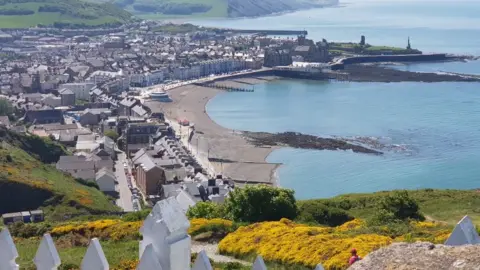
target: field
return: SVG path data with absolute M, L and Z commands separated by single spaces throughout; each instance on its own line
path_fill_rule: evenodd
M 213 18 L 228 17 L 228 1 L 226 0 L 114 0 L 114 4 L 143 19 L 168 19 L 191 18 L 211 17 Z M 209 8 L 207 11 L 191 12 L 188 11 L 195 11 L 188 8 L 192 5 L 203 5 Z M 176 7 L 186 7 L 187 9 L 182 11 L 176 10 L 178 12 L 168 12 L 166 7 L 169 5 L 176 5 Z M 138 7 L 144 5 L 151 8 L 144 10 L 140 10 Z M 97 1 L 91 0 L 83 0 L 89 2 L 111 2 L 106 0 Z
M 15 28 L 30 27 L 38 25 L 54 25 L 69 24 L 73 26 L 82 27 L 109 25 L 113 25 L 129 21 L 131 17 L 129 13 L 111 4 L 104 4 L 86 3 L 79 0 L 67 0 L 63 1 L 57 0 L 47 0 L 43 1 L 29 0 L 15 0 L 19 2 L 13 3 L 0 1 L 0 28 Z

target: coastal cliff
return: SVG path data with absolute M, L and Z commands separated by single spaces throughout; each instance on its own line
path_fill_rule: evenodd
M 228 17 L 252 17 L 263 16 L 277 13 L 290 12 L 303 9 L 316 8 L 336 5 L 340 1 L 336 0 L 263 0 L 259 1 L 251 0 L 228 0 Z

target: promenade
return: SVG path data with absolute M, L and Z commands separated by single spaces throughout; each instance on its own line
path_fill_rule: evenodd
M 207 171 L 211 175 L 221 174 L 232 179 L 238 183 L 262 183 L 275 185 L 274 171 L 280 164 L 272 164 L 265 161 L 267 157 L 276 147 L 257 147 L 248 142 L 240 132 L 231 130 L 220 126 L 211 119 L 206 112 L 205 107 L 209 100 L 222 91 L 218 89 L 188 84 L 169 89 L 167 92 L 173 101 L 169 103 L 153 102 L 149 102 L 149 106 L 158 106 L 164 113 L 184 145 L 188 147 L 197 160 Z M 189 128 L 178 125 L 178 119 L 186 119 L 195 126 L 195 132 L 190 142 L 188 140 Z M 245 78 L 241 81 L 252 83 L 258 83 L 265 82 L 265 79 Z

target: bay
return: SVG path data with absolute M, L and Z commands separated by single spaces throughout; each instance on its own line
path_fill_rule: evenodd
M 478 125 L 480 118 L 480 83 L 365 83 L 343 82 L 321 82 L 294 80 L 279 80 L 256 86 L 254 93 L 226 93 L 218 95 L 207 104 L 207 111 L 214 120 L 225 127 L 241 130 L 277 132 L 293 131 L 322 136 L 371 136 L 401 147 L 402 151 L 389 151 L 383 156 L 373 156 L 342 151 L 316 151 L 285 148 L 275 151 L 268 157 L 268 161 L 284 163 L 277 171 L 280 185 L 294 189 L 298 199 L 329 197 L 344 193 L 365 192 L 403 188 L 451 188 L 470 189 L 480 187 L 480 140 L 480 129 Z M 343 3 L 344 7 L 308 10 L 284 15 L 251 19 L 194 21 L 203 25 L 253 29 L 306 29 L 309 33 L 309 38 L 342 41 L 358 41 L 361 34 L 366 35 L 368 43 L 395 46 L 406 46 L 407 38 L 411 38 L 412 46 L 426 52 L 442 52 L 480 55 L 480 19 L 477 14 L 480 9 L 480 1 L 359 1 Z M 452 72 L 480 74 L 480 61 L 470 62 L 428 63 L 398 66 L 396 68 L 422 72 Z

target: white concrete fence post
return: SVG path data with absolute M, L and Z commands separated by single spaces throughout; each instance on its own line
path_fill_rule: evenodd
M 158 258 L 163 270 L 190 270 L 191 243 L 191 239 L 187 232 L 190 224 L 181 206 L 173 196 L 164 200 L 157 202 L 152 211 L 146 219 L 140 231 L 144 238 L 140 243 L 140 258 L 141 258 L 147 246 L 152 245 L 154 253 Z
M 99 241 L 97 238 L 93 238 L 90 242 L 85 255 L 81 263 L 81 265 L 80 269 L 83 270 L 109 270 L 109 265 Z
M 252 269 L 253 270 L 267 270 L 267 268 L 263 259 L 261 255 L 257 256 L 253 264 Z
M 52 238 L 49 234 L 45 234 L 42 239 L 39 247 L 33 261 L 37 268 L 37 270 L 56 270 L 60 266 L 61 262 L 59 255 L 55 246 Z
M 193 266 L 192 270 L 213 270 L 212 266 L 211 265 L 210 260 L 208 256 L 205 251 L 202 250 L 200 253 L 198 253 L 197 257 Z
M 137 270 L 151 270 L 149 269 L 163 270 L 162 265 L 161 267 L 160 261 L 155 252 L 152 244 L 148 244 L 150 245 L 146 246 L 140 259 L 139 263 L 137 267 Z
M 0 270 L 18 270 L 20 266 L 16 264 L 16 258 L 18 257 L 18 253 L 16 247 L 10 234 L 7 228 L 4 228 L 0 233 Z
M 480 243 L 480 237 L 470 217 L 467 215 L 462 218 L 457 224 L 449 237 L 444 244 L 446 245 L 453 246 L 465 245 L 469 244 L 474 245 Z

